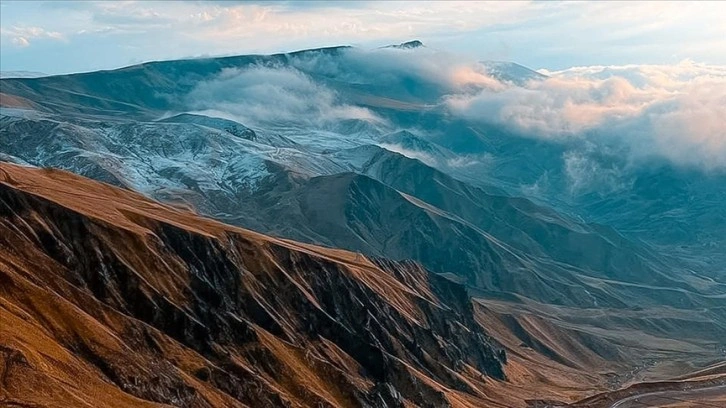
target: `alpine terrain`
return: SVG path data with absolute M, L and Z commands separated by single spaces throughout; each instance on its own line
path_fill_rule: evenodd
M 39 77 L 4 75 L 0 83 L 0 401 L 7 406 L 361 407 L 446 407 L 625 406 L 640 395 L 651 399 L 696 388 L 693 400 L 723 404 L 726 341 L 726 172 L 676 163 L 658 154 L 642 158 L 638 146 L 616 135 L 632 124 L 619 123 L 610 134 L 545 138 L 540 126 L 515 125 L 505 114 L 485 120 L 468 110 L 509 112 L 508 98 L 531 98 L 561 80 L 510 62 L 449 60 L 419 41 L 371 50 L 340 46 L 287 53 L 151 62 L 114 70 Z

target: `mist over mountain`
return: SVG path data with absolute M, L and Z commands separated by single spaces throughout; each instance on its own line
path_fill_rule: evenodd
M 512 62 L 472 61 L 413 42 L 371 50 L 348 47 L 333 47 L 278 54 L 152 62 L 116 70 L 37 78 L 10 78 L 0 81 L 0 160 L 18 164 L 62 169 L 219 220 L 278 238 L 345 250 L 382 261 L 380 268 L 415 261 L 420 273 L 475 298 L 471 317 L 500 328 L 491 334 L 511 353 L 531 361 L 546 357 L 572 370 L 591 367 L 580 359 L 591 353 L 618 366 L 600 374 L 617 386 L 625 381 L 611 373 L 655 361 L 652 378 L 661 379 L 706 366 L 720 356 L 726 331 L 726 141 L 726 68 L 685 61 L 675 66 L 578 67 L 563 71 L 535 71 Z M 487 353 L 491 365 L 478 370 L 503 380 L 508 366 L 500 369 L 494 345 Z M 375 405 L 376 392 L 366 391 L 351 397 Z M 425 406 L 423 393 L 411 391 L 403 398 Z M 430 376 L 440 383 L 460 385 L 458 377 Z M 575 343 L 562 349 L 549 341 L 560 336 Z M 570 354 L 573 347 L 589 351 Z

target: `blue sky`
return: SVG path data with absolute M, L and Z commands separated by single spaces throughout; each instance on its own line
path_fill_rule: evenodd
M 711 64 L 726 64 L 726 3 L 720 2 L 535 2 L 354 2 L 336 3 L 319 1 L 289 2 L 192 1 L 184 2 L 126 1 L 39 2 L 3 0 L 0 4 L 0 71 L 37 71 L 53 74 L 115 68 L 145 61 L 191 57 L 275 52 L 342 44 L 373 47 L 417 39 L 434 48 L 452 51 L 479 59 L 510 60 L 535 68 L 562 69 L 575 66 L 641 64 L 672 64 L 686 59 Z

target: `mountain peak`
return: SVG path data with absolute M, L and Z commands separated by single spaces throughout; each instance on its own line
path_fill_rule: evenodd
M 396 45 L 391 45 L 384 48 L 410 49 L 425 47 L 423 43 L 421 41 L 417 40 L 413 40 L 411 41 L 406 42 Z
M 505 61 L 479 61 L 489 75 L 501 81 L 508 81 L 521 86 L 532 80 L 543 80 L 547 78 L 547 76 L 529 68 L 513 62 Z

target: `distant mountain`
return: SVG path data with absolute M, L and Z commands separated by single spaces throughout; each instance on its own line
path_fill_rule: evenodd
M 0 78 L 35 78 L 39 77 L 48 76 L 48 75 L 40 72 L 28 71 L 0 71 Z
M 525 85 L 528 81 L 537 80 L 542 80 L 547 78 L 547 76 L 523 66 L 512 62 L 498 61 L 482 61 L 481 63 L 485 68 L 485 72 L 491 76 L 499 80 L 513 83 L 520 86 Z
M 424 47 L 424 45 L 421 41 L 417 40 L 413 40 L 411 41 L 405 42 L 400 44 L 387 46 L 386 48 L 408 49 L 412 49 L 417 48 Z

